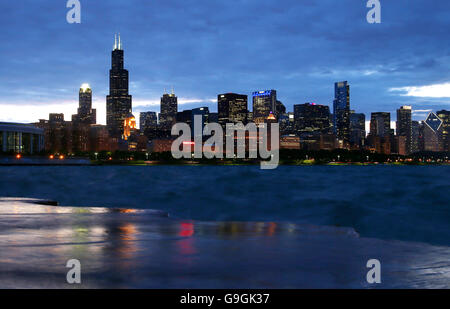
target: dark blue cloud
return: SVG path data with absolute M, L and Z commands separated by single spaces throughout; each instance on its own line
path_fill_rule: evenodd
M 78 86 L 84 82 L 90 82 L 97 100 L 103 101 L 108 91 L 108 73 L 114 32 L 121 32 L 124 43 L 126 67 L 130 70 L 131 93 L 136 102 L 157 101 L 165 88 L 174 87 L 179 97 L 200 101 L 197 105 L 217 107 L 208 101 L 219 93 L 232 91 L 249 94 L 256 89 L 277 89 L 280 98 L 291 111 L 293 105 L 310 101 L 330 105 L 333 98 L 333 82 L 347 79 L 351 86 L 351 108 L 368 114 L 372 111 L 393 111 L 401 105 L 412 104 L 415 109 L 448 108 L 448 99 L 432 100 L 402 96 L 388 89 L 397 87 L 418 86 L 449 82 L 450 56 L 448 33 L 450 26 L 450 2 L 426 0 L 402 1 L 382 0 L 382 24 L 366 23 L 366 1 L 344 0 L 270 0 L 158 0 L 82 0 L 82 23 L 78 25 L 66 23 L 66 0 L 19 0 L 0 2 L 1 49 L 0 60 L 0 104 L 16 104 L 33 103 L 38 108 L 48 103 L 76 101 Z M 159 111 L 158 106 L 150 105 L 149 109 Z

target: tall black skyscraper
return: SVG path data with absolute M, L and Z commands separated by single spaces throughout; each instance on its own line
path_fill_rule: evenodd
M 112 137 L 121 137 L 124 131 L 124 122 L 127 117 L 132 111 L 132 96 L 128 94 L 129 88 L 129 76 L 128 72 L 124 67 L 124 52 L 122 48 L 121 38 L 119 33 L 119 39 L 116 38 L 112 53 L 112 67 L 110 71 L 110 92 L 107 98 L 107 126 L 109 132 Z
M 177 120 L 178 104 L 176 96 L 172 88 L 172 93 L 170 94 L 164 93 L 161 98 L 160 105 L 160 112 L 159 116 L 161 128 L 170 130 L 172 126 Z
M 364 144 L 364 140 L 366 135 L 365 124 L 365 114 L 363 113 L 355 113 L 355 111 L 351 111 L 350 114 L 350 142 L 354 144 L 355 145 L 361 146 Z
M 335 98 L 333 104 L 333 118 L 334 132 L 337 138 L 345 142 L 349 142 L 350 132 L 350 87 L 346 81 L 335 83 Z
M 405 149 L 407 154 L 411 153 L 412 151 L 412 144 L 411 140 L 412 136 L 412 110 L 411 106 L 403 106 L 399 109 L 397 109 L 396 133 L 397 136 L 403 136 L 405 137 L 406 145 L 405 144 L 406 149 Z
M 418 122 L 420 121 L 412 121 L 412 126 L 411 145 L 411 153 L 417 152 L 420 151 L 420 139 L 421 127 L 421 123 Z

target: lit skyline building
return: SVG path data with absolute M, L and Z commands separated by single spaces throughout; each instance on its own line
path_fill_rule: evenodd
M 350 136 L 350 87 L 347 81 L 343 81 L 341 82 L 335 82 L 335 98 L 333 102 L 333 128 L 335 134 L 338 139 L 348 143 Z
M 289 112 L 287 113 L 283 113 L 279 115 L 280 133 L 282 135 L 291 134 L 295 134 L 295 123 L 294 121 L 295 117 L 293 112 Z
M 397 111 L 396 131 L 396 135 L 405 137 L 405 148 L 407 154 L 411 153 L 412 151 L 412 145 L 411 141 L 412 137 L 412 107 L 410 106 L 401 106 Z
M 96 110 L 92 108 L 92 91 L 90 85 L 85 83 L 81 85 L 79 92 L 79 107 L 76 114 L 72 116 L 72 146 L 74 151 L 89 151 L 89 135 L 90 126 L 96 123 Z
M 110 72 L 110 92 L 107 98 L 107 126 L 111 137 L 120 138 L 124 131 L 124 123 L 126 118 L 132 111 L 132 97 L 129 93 L 129 73 L 124 67 L 124 52 L 122 48 L 122 44 L 120 35 L 119 33 L 118 41 L 115 37 L 115 42 L 112 53 L 112 66 Z
M 195 135 L 195 130 L 194 125 L 195 127 L 195 121 L 194 123 L 195 116 L 201 116 L 201 133 L 197 136 L 198 137 L 202 138 L 203 136 L 203 130 L 205 126 L 209 121 L 209 108 L 207 107 L 198 107 L 200 108 L 195 108 L 191 110 L 191 131 L 192 137 L 196 137 Z
M 331 128 L 330 113 L 329 106 L 312 103 L 306 103 L 304 104 L 300 104 L 294 105 L 294 119 L 295 127 L 296 131 L 300 134 L 305 133 L 330 133 Z
M 72 121 L 83 124 L 96 124 L 96 109 L 92 109 L 92 90 L 89 84 L 86 83 L 81 85 L 79 92 L 79 106 L 76 114 L 72 116 Z
M 420 141 L 421 123 L 418 121 L 412 121 L 412 126 L 411 145 L 411 153 L 419 152 L 420 150 Z
M 370 129 L 370 133 L 372 136 L 385 137 L 391 135 L 390 120 L 390 113 L 388 112 L 373 112 L 372 114 L 371 112 Z
M 257 91 L 252 93 L 253 101 L 253 122 L 259 124 L 264 122 L 268 116 L 272 113 L 276 114 L 277 94 L 276 90 L 267 90 L 263 91 Z
M 439 134 L 440 142 L 440 148 L 444 151 L 450 151 L 450 111 L 445 110 L 441 110 L 436 113 L 436 114 L 443 122 L 441 126 L 440 135 Z
M 354 144 L 355 145 L 363 146 L 366 134 L 365 125 L 365 120 L 366 118 L 364 113 L 356 113 L 353 109 L 350 113 L 350 142 Z
M 144 130 L 148 129 L 153 129 L 157 127 L 157 116 L 156 112 L 148 111 L 150 112 L 141 112 L 139 116 L 139 118 L 140 130 L 146 131 Z
M 241 122 L 245 124 L 247 122 L 248 108 L 248 97 L 247 95 L 232 93 L 227 93 L 223 94 L 218 94 L 218 119 L 219 123 L 223 126 L 227 123 L 234 123 Z
M 177 120 L 178 104 L 178 100 L 172 88 L 172 93 L 167 95 L 166 91 L 161 98 L 160 102 L 160 106 L 159 123 L 162 129 L 170 130 L 172 126 Z
M 423 151 L 432 151 L 434 152 L 441 151 L 439 140 L 439 136 L 440 130 L 443 122 L 434 112 L 430 112 L 427 118 L 424 122 L 423 131 Z

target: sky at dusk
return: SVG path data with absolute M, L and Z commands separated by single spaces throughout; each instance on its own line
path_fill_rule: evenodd
M 280 100 L 286 105 L 288 111 L 293 111 L 293 105 L 310 102 L 332 106 L 335 81 L 348 80 L 351 88 L 351 109 L 365 113 L 368 120 L 372 111 L 389 111 L 395 121 L 395 110 L 402 105 L 413 105 L 413 119 L 422 120 L 430 110 L 450 109 L 450 2 L 446 0 L 382 0 L 382 24 L 369 24 L 366 20 L 366 0 L 219 0 L 126 0 L 81 0 L 81 24 L 68 24 L 66 20 L 66 0 L 2 0 L 0 4 L 1 47 L 0 52 L 0 121 L 34 122 L 47 117 L 49 112 L 64 113 L 67 121 L 78 107 L 78 89 L 82 83 L 89 83 L 92 88 L 99 123 L 105 123 L 106 97 L 109 87 L 109 73 L 114 33 L 121 33 L 125 55 L 125 67 L 130 71 L 130 93 L 133 97 L 133 111 L 136 117 L 140 111 L 159 111 L 159 101 L 164 89 L 174 87 L 179 100 L 179 111 L 207 105 L 211 111 L 217 111 L 217 94 L 228 92 L 248 94 L 251 109 L 251 91 L 276 88 Z

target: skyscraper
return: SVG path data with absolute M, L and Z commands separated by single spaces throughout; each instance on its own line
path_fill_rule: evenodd
M 340 82 L 335 82 L 335 98 L 333 102 L 333 118 L 334 132 L 337 138 L 345 142 L 348 142 L 350 137 L 350 87 L 347 81 Z
M 263 91 L 257 91 L 252 93 L 253 99 L 253 122 L 258 123 L 264 123 L 265 119 L 272 113 L 277 114 L 276 107 L 277 101 L 277 97 L 276 90 L 267 90 Z
M 304 104 L 300 104 L 294 105 L 294 119 L 295 127 L 296 131 L 300 134 L 305 133 L 330 133 L 331 127 L 330 114 L 329 107 L 324 105 L 320 105 L 313 103 L 306 103 Z
M 291 134 L 295 134 L 295 120 L 294 122 L 295 117 L 293 112 L 288 112 L 290 113 L 283 113 L 279 115 L 279 116 L 280 134 L 282 135 Z
M 92 108 L 92 91 L 89 84 L 82 84 L 79 91 L 79 107 L 76 115 L 72 115 L 72 121 L 83 124 L 96 124 L 96 110 Z
M 235 123 L 240 122 L 245 123 L 247 122 L 248 104 L 248 99 L 247 95 L 232 93 L 228 93 L 224 94 L 218 94 L 218 117 L 219 123 L 223 126 L 227 123 Z
M 414 153 L 420 151 L 420 131 L 421 124 L 417 121 L 412 121 L 412 126 L 411 145 L 411 153 Z
M 391 132 L 390 125 L 390 113 L 388 112 L 373 112 L 375 113 L 371 113 L 370 130 L 370 134 L 373 136 L 383 137 L 387 137 L 390 136 Z
M 434 112 L 430 112 L 427 118 L 424 122 L 423 133 L 423 151 L 432 151 L 436 152 L 438 151 L 442 151 L 442 148 L 440 147 L 439 138 L 442 127 L 443 122 Z
M 285 106 L 281 101 L 277 100 L 276 103 L 276 113 L 278 116 L 282 114 L 285 114 L 286 112 L 286 108 Z
M 160 121 L 160 125 L 162 129 L 170 130 L 173 124 L 175 124 L 177 118 L 178 106 L 177 98 L 174 93 L 173 88 L 171 94 L 164 93 L 161 98 L 160 105 L 160 115 L 159 113 Z
M 89 84 L 82 84 L 79 93 L 79 107 L 76 115 L 72 115 L 72 143 L 74 151 L 89 151 L 89 134 L 90 126 L 96 123 L 96 110 L 92 108 L 92 91 Z
M 450 111 L 445 110 L 441 110 L 436 113 L 436 114 L 443 122 L 441 126 L 440 135 L 439 135 L 441 147 L 442 151 L 450 151 Z
M 115 38 L 115 42 L 112 53 L 112 67 L 110 71 L 110 92 L 107 98 L 107 126 L 111 137 L 121 137 L 124 132 L 124 124 L 127 117 L 132 111 L 132 96 L 128 94 L 129 88 L 129 76 L 128 72 L 124 67 L 124 52 L 122 48 L 122 43 L 119 33 L 119 39 Z
M 398 136 L 404 136 L 406 140 L 405 141 L 405 146 L 407 155 L 408 154 L 412 152 L 412 110 L 411 106 L 403 106 L 397 109 L 397 113 L 396 132 L 397 137 Z
M 205 126 L 209 121 L 209 108 L 207 107 L 198 107 L 200 108 L 195 108 L 191 110 L 191 131 L 192 137 L 195 137 L 194 133 L 197 133 L 197 137 L 198 137 L 202 138 L 203 134 L 203 130 Z M 195 116 L 200 116 L 201 122 L 200 124 L 201 130 L 200 132 L 195 132 Z
M 157 117 L 156 112 L 141 112 L 139 117 L 140 121 L 140 130 L 143 131 L 147 130 L 148 129 L 153 129 L 157 127 Z
M 354 145 L 363 146 L 366 134 L 365 125 L 365 114 L 363 113 L 355 113 L 355 111 L 351 111 L 350 114 L 350 142 L 354 144 Z

